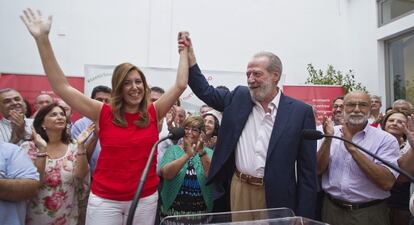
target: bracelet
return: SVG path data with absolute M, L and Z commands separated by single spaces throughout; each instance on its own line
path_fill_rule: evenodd
M 198 154 L 200 158 L 207 154 L 206 150 L 205 152 L 204 150 L 203 153 L 199 154 L 201 153 Z
M 36 155 L 36 157 L 47 157 L 48 156 L 47 152 L 37 152 Z
M 84 152 L 77 152 L 76 154 L 77 156 L 86 155 L 87 154 L 86 151 Z

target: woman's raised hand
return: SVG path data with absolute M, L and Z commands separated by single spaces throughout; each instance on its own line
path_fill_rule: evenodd
M 41 11 L 37 9 L 35 13 L 32 9 L 28 8 L 29 9 L 23 10 L 23 15 L 19 16 L 33 37 L 36 38 L 40 37 L 44 35 L 48 35 L 50 31 L 52 22 L 52 16 L 49 16 L 47 20 L 42 19 Z
M 33 141 L 40 152 L 44 152 L 46 151 L 47 143 L 36 131 L 32 126 L 32 131 Z
M 77 141 L 79 145 L 83 145 L 90 135 L 94 132 L 96 125 L 93 123 L 91 123 L 86 129 L 82 131 L 80 135 L 78 136 Z
M 412 115 L 407 116 L 407 122 L 400 125 L 401 124 L 397 124 L 400 126 L 398 127 L 402 126 L 402 129 L 407 138 L 408 142 L 413 150 L 414 148 L 414 114 L 410 114 Z

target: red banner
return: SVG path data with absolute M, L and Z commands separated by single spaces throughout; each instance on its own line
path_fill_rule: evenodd
M 336 98 L 344 95 L 344 90 L 342 86 L 334 85 L 283 85 L 283 93 L 289 96 L 302 101 L 310 105 L 312 105 L 317 112 L 318 121 L 322 121 L 322 116 L 325 114 L 330 117 L 332 116 L 332 101 Z
M 30 104 L 33 111 L 35 107 L 33 107 L 35 99 L 38 95 L 42 93 L 46 93 L 50 95 L 55 98 L 59 98 L 53 91 L 46 77 L 46 76 L 35 75 L 19 74 L 0 74 L 0 88 L 12 88 L 20 92 L 24 99 L 26 99 Z M 84 77 L 67 77 L 69 83 L 74 87 L 83 93 L 84 91 Z M 81 117 L 77 112 L 73 112 L 72 121 L 74 121 Z

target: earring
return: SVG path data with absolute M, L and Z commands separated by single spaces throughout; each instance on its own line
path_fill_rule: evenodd
M 46 127 L 44 126 L 42 126 L 42 129 L 46 131 Z

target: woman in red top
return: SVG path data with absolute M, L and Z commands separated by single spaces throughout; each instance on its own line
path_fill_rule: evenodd
M 35 12 L 28 9 L 21 18 L 36 42 L 41 58 L 45 72 L 54 91 L 58 95 L 76 111 L 92 120 L 99 125 L 99 138 L 101 142 L 101 151 L 94 175 L 87 211 L 86 224 L 125 224 L 129 208 L 152 145 L 158 140 L 158 134 L 157 121 L 164 116 L 187 87 L 188 75 L 188 53 L 187 48 L 180 50 L 180 60 L 175 85 L 157 100 L 149 105 L 149 88 L 143 72 L 135 66 L 129 63 L 120 64 L 114 70 L 112 78 L 112 90 L 111 103 L 108 105 L 88 97 L 74 88 L 69 84 L 54 55 L 48 36 L 51 26 L 52 18 L 43 21 L 40 11 Z M 146 183 L 141 194 L 140 203 L 135 215 L 134 224 L 153 224 L 158 197 L 157 186 L 159 181 L 155 171 L 156 162 L 153 161 Z

